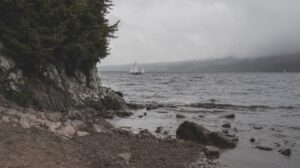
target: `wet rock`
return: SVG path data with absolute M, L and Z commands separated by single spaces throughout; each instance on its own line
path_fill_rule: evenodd
M 236 132 L 238 132 L 238 128 L 237 130 L 236 126 L 233 130 Z
M 178 139 L 182 139 L 185 140 L 198 142 L 204 144 L 208 144 L 208 138 L 207 138 L 210 131 L 202 126 L 199 125 L 195 123 L 187 121 L 186 121 L 180 125 L 176 131 L 176 136 Z
M 251 138 L 250 141 L 251 143 L 255 143 L 256 142 L 255 138 Z
M 155 110 L 161 108 L 176 108 L 178 107 L 174 105 L 162 104 L 147 104 L 146 106 L 146 110 Z
M 116 112 L 115 115 L 117 115 L 119 117 L 129 117 L 134 114 L 131 112 Z
M 146 110 L 150 111 L 151 110 L 155 110 L 161 107 L 159 105 L 151 104 L 153 105 L 148 105 L 146 106 Z
M 256 146 L 255 148 L 265 151 L 272 151 L 273 149 L 273 148 L 266 146 Z
M 166 129 L 163 133 L 164 135 L 168 135 L 169 133 Z
M 237 138 L 232 138 L 226 137 L 223 133 L 219 132 L 211 132 L 207 129 L 195 123 L 187 121 L 183 122 L 176 131 L 176 137 L 179 139 L 197 142 L 206 145 L 211 145 L 226 149 L 227 148 L 233 148 L 236 146 L 237 142 Z
M 118 157 L 122 158 L 124 162 L 128 165 L 130 164 L 130 162 L 132 155 L 131 153 L 122 153 L 118 154 Z
M 211 144 L 220 148 L 224 149 L 231 148 L 235 148 L 238 141 L 239 140 L 235 137 L 233 138 L 228 137 L 222 133 L 220 132 L 211 132 L 209 135 L 209 140 L 210 144 Z
M 164 114 L 170 113 L 166 111 L 157 111 L 157 113 Z
M 226 136 L 232 138 L 236 138 L 236 135 L 234 134 L 225 134 Z
M 177 114 L 176 117 L 178 119 L 180 119 L 187 118 L 183 115 Z
M 278 151 L 278 152 L 282 154 L 282 155 L 289 156 L 291 155 L 291 149 L 289 148 L 285 149 L 282 149 Z
M 144 109 L 145 107 L 145 105 L 139 104 L 127 103 L 128 108 L 131 109 L 136 110 L 140 109 Z
M 204 108 L 209 109 L 218 108 L 218 105 L 214 103 L 197 103 L 189 105 L 190 107 L 197 108 Z
M 109 113 L 102 116 L 106 119 L 113 119 L 114 117 L 113 113 Z
M 161 133 L 163 128 L 164 127 L 157 127 L 157 130 L 156 128 L 155 133 Z
M 231 128 L 231 125 L 228 123 L 226 123 L 221 126 L 224 128 Z
M 227 129 L 225 129 L 221 131 L 225 134 L 229 134 L 229 130 Z
M 177 143 L 178 142 L 177 139 L 176 139 L 171 136 L 167 136 L 161 140 L 164 142 L 171 143 Z
M 219 148 L 218 148 L 214 146 L 205 146 L 204 148 L 204 152 L 206 156 L 210 159 L 218 159 L 220 155 L 220 151 Z
M 114 91 L 115 94 L 121 97 L 123 97 L 123 93 L 119 91 Z
M 224 118 L 230 119 L 234 119 L 235 118 L 235 114 L 227 114 L 223 116 L 225 117 Z
M 145 129 L 146 130 L 141 130 L 139 133 L 138 135 L 137 133 L 137 137 L 140 138 L 145 138 L 143 139 L 151 138 L 155 138 L 155 137 L 149 130 Z
M 263 127 L 261 126 L 253 126 L 254 129 L 259 130 L 263 129 Z
M 111 128 L 111 130 L 115 133 L 119 134 L 119 135 L 128 137 L 133 135 L 133 133 L 129 130 L 122 129 L 118 128 Z
M 275 143 L 274 144 L 276 147 L 280 147 L 282 145 L 279 143 Z

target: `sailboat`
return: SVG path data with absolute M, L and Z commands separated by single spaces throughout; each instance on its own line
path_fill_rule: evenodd
M 130 73 L 130 74 L 137 75 L 143 75 L 141 74 L 145 73 L 145 71 L 142 65 L 140 69 L 139 66 L 137 62 L 136 62 L 131 66 Z

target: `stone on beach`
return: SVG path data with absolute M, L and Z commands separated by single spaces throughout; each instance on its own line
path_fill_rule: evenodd
M 259 145 L 255 147 L 255 148 L 265 151 L 272 151 L 273 149 L 273 148 L 266 146 L 261 146 Z
M 90 135 L 89 134 L 88 132 L 82 131 L 77 131 L 77 136 L 81 137 L 86 136 Z
M 131 112 L 116 112 L 115 115 L 119 117 L 129 117 L 134 114 Z
M 206 145 L 211 145 L 216 146 L 223 149 L 232 148 L 236 147 L 238 140 L 237 138 L 230 138 L 220 132 L 212 132 L 207 129 L 204 127 L 192 122 L 186 121 L 180 125 L 176 132 L 176 137 L 179 139 L 197 142 Z
M 257 130 L 263 129 L 263 127 L 261 126 L 256 126 L 258 125 L 252 127 Z
M 73 120 L 71 123 L 71 124 L 76 130 L 80 129 L 81 130 L 86 128 L 87 126 L 83 121 L 79 120 Z
M 224 128 L 231 128 L 231 125 L 228 123 L 226 123 L 221 126 Z
M 207 144 L 208 143 L 208 139 L 207 139 L 209 132 L 210 134 L 209 130 L 199 125 L 192 122 L 186 121 L 182 123 L 176 131 L 176 137 L 179 139 L 187 140 L 192 141 L 198 142 L 203 144 Z
M 93 126 L 94 130 L 98 133 L 103 133 L 104 131 L 104 126 L 103 126 L 97 124 L 93 124 Z
M 2 119 L 3 121 L 8 123 L 9 121 L 10 123 L 10 118 L 7 116 L 2 116 Z
M 291 155 L 291 149 L 289 148 L 285 149 L 282 149 L 278 151 L 278 152 L 282 154 L 282 155 L 289 156 Z
M 187 118 L 183 115 L 177 114 L 176 117 L 178 119 L 180 119 Z
M 235 114 L 227 114 L 223 116 L 225 117 L 224 118 L 230 119 L 234 119 L 235 118 Z
M 156 137 L 148 130 L 146 128 L 145 130 L 141 130 L 139 133 L 138 135 L 137 133 L 137 137 L 140 138 L 146 139 L 150 138 L 151 139 Z
M 155 133 L 161 133 L 163 128 L 164 127 L 157 127 L 157 130 L 156 128 Z
M 218 148 L 214 146 L 205 146 L 204 148 L 204 152 L 206 156 L 210 159 L 218 159 L 220 155 L 220 151 L 219 148 Z
M 62 136 L 66 138 L 71 138 L 76 132 L 76 131 L 72 125 L 68 124 L 61 127 L 61 128 L 57 130 L 57 134 Z
M 229 134 L 229 130 L 227 129 L 225 129 L 221 131 L 226 135 Z
M 20 125 L 21 127 L 26 129 L 31 127 L 30 123 L 29 123 L 28 119 L 22 118 L 20 120 Z
M 54 113 L 45 113 L 46 120 L 47 119 L 50 121 L 56 122 L 60 120 L 62 117 L 62 113 L 56 112 L 52 112 Z

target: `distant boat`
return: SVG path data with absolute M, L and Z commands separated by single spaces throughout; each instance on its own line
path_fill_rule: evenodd
M 142 65 L 141 68 L 139 66 L 137 62 L 136 62 L 131 66 L 130 73 L 130 74 L 137 75 L 143 75 L 141 74 L 145 73 L 145 71 Z

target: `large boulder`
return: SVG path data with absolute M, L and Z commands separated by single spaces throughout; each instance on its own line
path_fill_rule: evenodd
M 192 122 L 186 121 L 180 125 L 176 132 L 176 137 L 183 140 L 192 141 L 203 144 L 204 145 L 209 145 L 216 146 L 223 149 L 232 148 L 236 147 L 237 142 L 237 138 L 230 138 L 228 137 L 224 134 L 220 132 L 212 132 L 207 129 L 204 127 Z
M 204 128 L 204 127 L 192 122 L 186 121 L 182 123 L 176 131 L 176 136 L 179 140 L 180 139 L 197 142 L 203 144 L 208 144 L 208 136 L 210 132 L 208 129 Z

